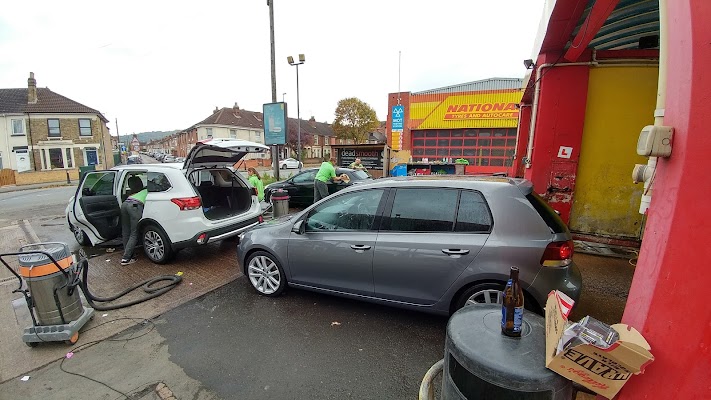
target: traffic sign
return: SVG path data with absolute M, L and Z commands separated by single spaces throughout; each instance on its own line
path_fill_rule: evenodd
M 392 119 L 391 131 L 395 132 L 397 131 L 402 132 L 404 128 L 404 121 L 405 113 L 403 105 L 395 105 L 392 108 L 391 120 Z

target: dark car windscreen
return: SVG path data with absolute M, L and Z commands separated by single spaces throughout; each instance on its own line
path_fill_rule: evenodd
M 548 203 L 536 193 L 533 192 L 525 196 L 526 197 L 554 234 L 555 233 L 563 233 L 567 231 L 567 227 L 560 217 Z
M 366 172 L 359 170 L 357 170 L 352 172 L 352 175 L 356 178 L 360 180 L 365 179 L 369 179 L 370 177 Z

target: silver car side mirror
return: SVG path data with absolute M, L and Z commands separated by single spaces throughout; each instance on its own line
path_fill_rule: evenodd
M 304 221 L 302 220 L 298 220 L 292 227 L 291 232 L 299 234 L 303 234 L 305 231 Z

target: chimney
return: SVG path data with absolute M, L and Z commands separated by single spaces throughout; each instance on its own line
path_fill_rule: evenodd
M 36 81 L 34 77 L 34 73 L 30 71 L 30 76 L 28 79 L 28 104 L 36 104 L 37 102 L 37 92 Z
M 309 120 L 310 125 L 313 127 L 317 126 L 316 125 L 316 121 L 314 116 L 311 116 Z
M 213 110 L 213 114 L 218 112 L 219 110 L 219 109 L 216 105 L 214 112 Z
M 236 101 L 233 107 L 233 111 L 236 115 L 240 109 L 237 102 Z

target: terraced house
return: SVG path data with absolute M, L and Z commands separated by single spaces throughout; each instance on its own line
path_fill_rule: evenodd
M 48 88 L 38 88 L 33 73 L 30 73 L 27 88 L 13 89 L 0 89 L 0 169 L 11 169 L 18 172 L 33 171 L 67 170 L 74 172 L 80 167 L 94 165 L 97 169 L 113 167 L 112 150 L 107 120 L 100 112 L 52 91 Z

